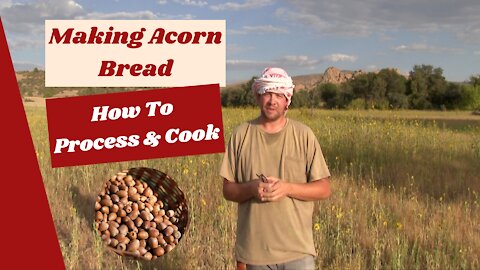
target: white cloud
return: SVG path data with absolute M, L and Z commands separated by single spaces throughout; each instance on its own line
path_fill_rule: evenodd
M 228 2 L 221 4 L 209 6 L 211 7 L 209 8 L 215 11 L 232 10 L 236 11 L 241 10 L 245 10 L 258 8 L 270 5 L 274 3 L 274 0 L 246 0 L 246 1 L 242 3 L 232 2 Z
M 175 14 L 177 15 L 171 14 L 159 14 L 158 17 L 160 19 L 178 20 L 192 20 L 196 18 L 196 15 L 190 14 Z
M 169 14 L 156 14 L 149 10 L 130 12 L 115 12 L 111 13 L 95 12 L 88 12 L 78 3 L 72 0 L 49 0 L 45 1 L 35 0 L 31 2 L 23 3 L 15 3 L 11 1 L 0 1 L 0 15 L 5 28 L 11 50 L 34 49 L 43 47 L 44 21 L 48 19 L 96 19 L 101 20 L 126 19 L 131 20 L 172 19 L 194 19 L 196 16 L 189 14 L 179 14 L 175 15 Z M 204 1 L 184 1 L 199 3 Z
M 229 59 L 226 60 L 227 67 L 231 67 L 242 68 L 263 67 L 270 66 L 274 63 L 271 61 L 249 60 Z
M 403 44 L 396 47 L 392 48 L 393 51 L 402 52 L 412 52 L 433 53 L 462 53 L 461 49 L 454 48 L 438 47 L 429 45 L 425 43 L 416 43 L 409 45 L 405 45 Z
M 356 61 L 358 57 L 356 56 L 344 54 L 337 53 L 335 54 L 331 54 L 324 57 L 325 60 L 333 62 L 346 62 L 344 61 L 350 62 L 354 62 Z
M 14 51 L 26 49 L 32 49 L 39 48 L 44 45 L 44 41 L 43 39 L 35 38 L 24 36 L 14 36 L 13 38 L 9 39 L 8 40 L 9 47 L 11 51 Z
M 236 44 L 228 44 L 227 47 L 227 54 L 235 54 L 240 52 L 249 51 L 255 49 L 255 47 L 253 46 L 247 46 Z
M 316 59 L 312 59 L 307 56 L 303 55 L 288 55 L 272 60 L 245 60 L 233 59 L 227 60 L 227 67 L 238 69 L 247 69 L 251 70 L 253 69 L 257 70 L 260 68 L 264 68 L 270 66 L 276 66 L 284 68 L 289 70 L 304 69 L 314 69 L 317 64 L 321 63 L 321 60 Z
M 365 36 L 374 33 L 394 31 L 449 32 L 457 35 L 461 38 L 473 41 L 480 42 L 480 26 L 478 12 L 480 8 L 480 1 L 476 0 L 439 1 L 423 0 L 405 0 L 401 1 L 367 0 L 363 1 L 351 0 L 322 1 L 310 0 L 288 0 L 290 7 L 277 10 L 275 14 L 279 17 L 296 24 L 308 27 L 320 34 L 328 34 L 352 36 Z
M 85 11 L 81 5 L 72 0 L 49 0 L 47 1 L 37 1 L 26 3 L 15 3 L 0 9 L 0 14 L 5 25 L 6 30 L 18 33 L 22 33 L 35 34 L 42 33 L 44 26 L 44 20 L 49 19 L 71 19 L 77 16 L 85 13 Z
M 166 0 L 159 0 L 156 2 L 160 5 L 163 5 L 168 3 L 168 1 Z
M 140 11 L 136 12 L 122 12 L 108 13 L 94 12 L 79 16 L 74 19 L 86 19 L 107 20 L 115 20 L 124 19 L 128 20 L 132 19 L 141 20 L 158 19 L 157 15 L 150 11 Z
M 370 64 L 372 65 L 367 65 L 365 68 L 365 70 L 370 72 L 374 72 L 379 70 L 378 66 L 374 64 Z
M 179 20 L 188 20 L 196 18 L 191 14 L 176 14 L 178 15 L 170 14 L 157 14 L 150 11 L 139 11 L 135 12 L 122 12 L 108 13 L 94 12 L 86 14 L 83 16 L 79 16 L 74 19 L 86 19 L 109 20 L 154 20 L 158 19 Z
M 13 4 L 11 0 L 0 0 L 0 10 L 4 8 L 10 7 Z
M 279 34 L 284 33 L 289 33 L 288 29 L 283 28 L 274 26 L 272 25 L 260 25 L 256 26 L 243 26 L 242 29 L 238 30 L 239 29 L 233 29 L 229 30 L 229 34 L 235 34 L 242 35 L 252 33 L 258 34 L 269 33 Z
M 182 5 L 195 6 L 203 6 L 208 4 L 208 2 L 204 1 L 187 0 L 175 0 L 173 1 Z
M 288 67 L 292 68 L 293 67 L 312 68 L 316 66 L 316 65 L 320 63 L 320 60 L 316 59 L 311 59 L 307 56 L 303 55 L 288 55 L 276 60 L 275 62 L 280 66 Z

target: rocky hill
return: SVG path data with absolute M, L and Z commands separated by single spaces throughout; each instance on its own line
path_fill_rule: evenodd
M 292 77 L 293 80 L 296 86 L 296 90 L 309 89 L 313 87 L 318 84 L 324 83 L 328 83 L 339 84 L 347 81 L 352 79 L 361 74 L 364 74 L 364 72 L 360 70 L 354 71 L 341 70 L 337 68 L 333 67 L 328 67 L 323 74 L 317 74 L 296 76 Z

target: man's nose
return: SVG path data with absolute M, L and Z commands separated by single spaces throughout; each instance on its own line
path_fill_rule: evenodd
M 274 103 L 274 95 L 271 93 L 269 93 L 268 100 L 269 103 Z

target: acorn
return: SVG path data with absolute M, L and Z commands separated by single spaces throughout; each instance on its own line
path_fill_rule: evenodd
M 118 204 L 114 204 L 109 208 L 109 212 L 113 213 L 117 213 L 118 212 L 120 208 Z
M 149 234 L 147 233 L 148 232 L 143 230 L 139 232 L 138 235 L 138 239 L 143 240 L 147 239 L 149 236 Z
M 117 180 L 122 181 L 123 181 L 124 177 L 125 179 L 126 173 L 117 173 Z
M 169 251 L 173 250 L 174 247 L 171 245 L 167 245 L 165 248 L 165 252 L 171 252 Z
M 132 210 L 128 216 L 131 220 L 135 220 L 139 215 L 140 214 L 138 210 Z
M 165 239 L 167 243 L 171 245 L 173 244 L 175 239 L 173 235 L 170 235 L 165 238 Z
M 140 212 L 139 206 L 137 202 L 135 202 L 131 204 L 132 211 L 135 210 L 135 211 L 139 211 Z
M 134 223 L 136 227 L 140 227 L 142 225 L 143 221 L 144 220 L 140 217 L 137 217 L 134 221 Z
M 133 229 L 135 226 L 134 222 L 131 220 L 127 220 L 129 221 L 125 222 L 126 226 L 130 229 L 133 230 Z
M 153 257 L 151 253 L 150 252 L 146 252 L 143 256 L 144 259 L 147 260 L 152 260 L 152 256 Z
M 102 208 L 100 210 L 102 213 L 109 214 L 110 211 L 108 206 L 102 206 Z
M 119 209 L 118 213 L 117 214 L 118 217 L 122 217 L 122 218 L 126 216 L 127 214 L 125 210 L 123 209 Z
M 117 248 L 118 250 L 122 251 L 126 251 L 127 247 L 125 243 L 118 243 Z
M 147 210 L 149 210 L 147 211 L 151 213 L 153 210 L 153 205 L 151 203 L 147 202 L 145 202 L 145 209 Z
M 170 236 L 174 231 L 173 227 L 169 226 L 167 227 L 163 230 L 163 231 L 165 235 L 166 236 Z
M 95 214 L 95 219 L 98 223 L 98 221 L 102 221 L 104 217 L 103 218 L 103 213 L 99 211 L 98 210 Z
M 160 234 L 158 230 L 155 228 L 150 228 L 148 231 L 149 237 L 154 238 L 155 238 Z
M 139 183 L 136 185 L 135 186 L 139 194 L 142 194 L 143 193 L 145 188 L 144 187 L 142 183 Z
M 102 205 L 100 204 L 101 203 L 96 201 L 95 204 L 95 210 L 97 211 L 101 209 Z
M 110 194 L 114 194 L 118 192 L 119 191 L 119 187 L 116 185 L 110 185 L 109 192 L 110 190 Z
M 147 251 L 145 247 L 140 246 L 138 249 L 138 250 L 140 254 L 140 256 L 144 256 L 142 255 L 146 254 Z
M 145 189 L 142 194 L 147 197 L 151 197 L 153 194 L 153 192 L 151 188 L 149 187 L 145 188 Z
M 139 240 L 135 239 L 136 240 L 132 240 L 127 246 L 127 251 L 134 252 L 132 251 L 138 250 L 139 246 L 140 248 L 140 244 Z
M 118 230 L 120 234 L 124 236 L 128 233 L 128 229 L 130 229 L 126 226 L 128 225 L 123 224 L 119 226 Z
M 117 214 L 115 213 L 110 213 L 108 216 L 108 221 L 115 220 L 117 218 Z
M 120 197 L 116 194 L 112 194 L 111 197 L 111 199 L 114 204 L 115 205 L 119 206 L 117 204 L 119 201 L 120 203 Z
M 134 181 L 132 176 L 131 175 L 127 175 L 124 179 L 126 185 L 130 187 L 134 186 L 135 185 L 135 181 Z
M 139 201 L 140 197 L 140 194 L 139 193 L 135 193 L 131 195 L 128 197 L 128 198 L 133 201 L 135 202 Z
M 137 233 L 135 231 L 131 231 L 127 233 L 127 237 L 131 240 L 132 240 L 132 241 L 137 239 Z
M 116 228 L 112 226 L 111 226 L 107 229 L 110 231 L 110 235 L 111 237 L 115 237 L 119 232 L 120 231 Z
M 111 240 L 109 244 L 110 246 L 116 248 L 119 243 L 119 241 L 117 239 L 113 238 L 111 238 Z
M 175 213 L 173 210 L 168 210 L 166 214 L 168 218 L 169 217 L 173 217 Z
M 148 244 L 150 248 L 157 248 L 158 246 L 158 239 L 154 237 L 150 237 L 148 240 Z
M 145 221 L 149 221 L 153 219 L 153 215 L 147 211 L 146 210 L 142 210 L 140 214 L 140 217 Z
M 115 237 L 116 241 L 117 239 L 119 243 L 128 244 L 130 241 L 130 239 L 124 235 L 120 234 L 117 234 Z
M 163 248 L 162 247 L 158 247 L 153 249 L 153 253 L 154 255 L 159 257 L 163 255 L 164 255 L 165 252 Z
M 137 193 L 137 189 L 134 187 L 129 187 L 128 191 L 128 195 L 129 197 L 132 196 L 132 195 Z
M 120 190 L 115 194 L 119 197 L 122 198 L 127 196 L 128 194 L 129 193 L 125 190 Z
M 157 198 L 157 197 L 153 195 L 149 197 L 148 196 L 147 202 L 151 203 L 152 204 L 156 203 L 158 199 Z
M 159 246 L 162 246 L 163 247 L 167 245 L 167 243 L 163 236 L 164 235 L 159 235 L 157 238 L 157 239 Z
M 180 233 L 177 229 L 177 231 L 174 231 L 173 235 L 175 239 L 179 239 L 181 236 L 181 231 Z
M 109 226 L 108 223 L 107 223 L 104 221 L 102 221 L 99 226 L 99 231 L 103 232 L 107 230 Z

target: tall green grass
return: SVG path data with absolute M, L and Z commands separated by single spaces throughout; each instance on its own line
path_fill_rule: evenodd
M 313 231 L 318 253 L 317 267 L 324 269 L 480 269 L 480 205 L 480 128 L 475 127 L 479 122 L 469 122 L 470 127 L 466 129 L 452 129 L 430 122 L 412 119 L 411 112 L 395 112 L 381 118 L 373 112 L 355 112 L 308 110 L 291 110 L 287 116 L 309 125 L 317 136 L 332 174 L 333 193 L 330 199 L 316 203 Z M 233 250 L 236 226 L 236 205 L 223 199 L 218 171 L 223 154 L 216 154 L 114 163 L 51 169 L 45 109 L 26 107 L 26 111 L 59 241 L 67 269 L 234 269 Z M 105 180 L 120 170 L 139 166 L 157 168 L 172 176 L 186 194 L 190 211 L 190 223 L 188 232 L 174 251 L 153 262 L 139 262 L 122 258 L 105 249 L 94 229 L 94 200 Z M 226 142 L 234 126 L 258 115 L 256 109 L 223 109 L 223 117 Z

